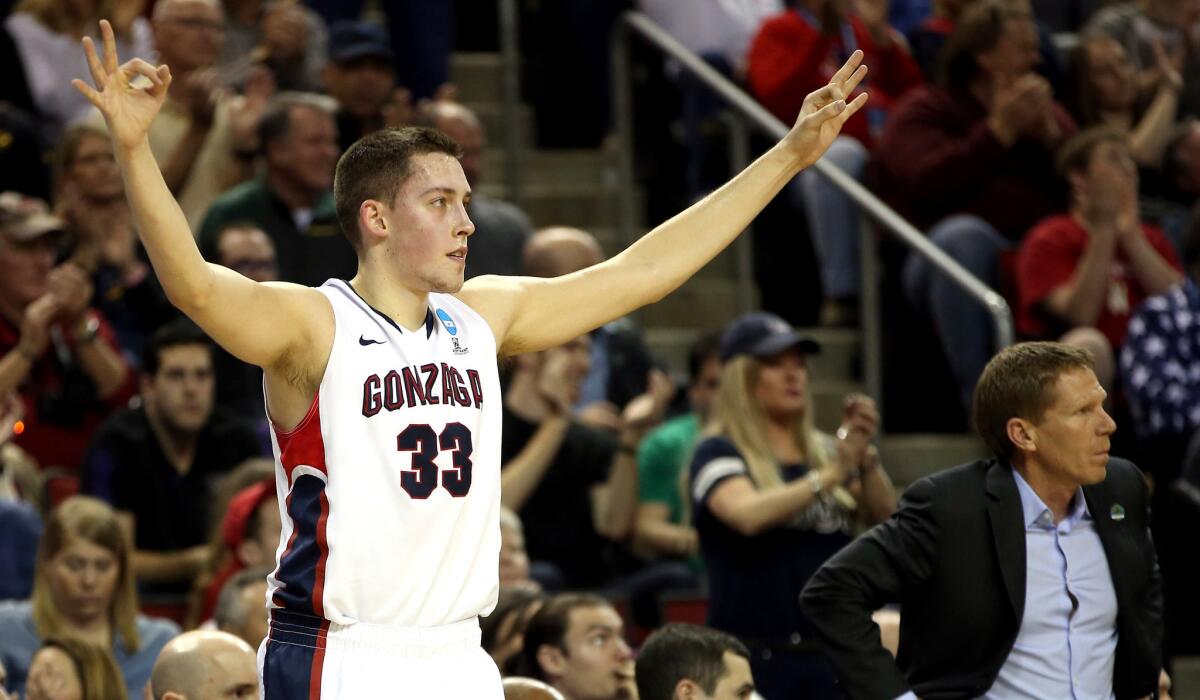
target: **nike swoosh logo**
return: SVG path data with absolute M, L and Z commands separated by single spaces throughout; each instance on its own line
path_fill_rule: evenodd
M 386 342 L 382 340 L 367 339 L 360 335 L 359 342 L 361 346 L 366 346 L 376 344 L 382 344 Z

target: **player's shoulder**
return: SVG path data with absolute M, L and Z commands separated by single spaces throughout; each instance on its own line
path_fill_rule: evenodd
M 497 350 L 502 351 L 501 345 L 506 331 L 514 316 L 528 285 L 544 281 L 536 278 L 495 275 L 482 275 L 468 280 L 458 292 L 450 295 L 459 302 L 464 304 L 477 314 L 488 324 L 497 340 Z

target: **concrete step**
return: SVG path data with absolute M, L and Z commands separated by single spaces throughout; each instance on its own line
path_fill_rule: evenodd
M 693 277 L 658 303 L 643 308 L 638 315 L 638 320 L 643 328 L 662 327 L 684 327 L 704 330 L 719 329 L 736 317 L 738 311 L 736 279 L 720 277 Z
M 571 150 L 524 150 L 520 155 L 520 180 L 523 188 L 552 188 L 577 187 L 614 189 L 617 181 L 616 164 L 606 152 L 598 149 L 575 149 Z M 489 173 L 494 173 L 497 179 L 503 174 L 507 156 L 500 142 L 493 141 L 492 146 L 485 151 L 485 163 Z
M 546 185 L 522 188 L 520 205 L 536 228 L 557 225 L 568 225 L 590 230 L 599 227 L 615 227 L 618 217 L 615 192 L 610 189 L 567 184 L 559 186 Z M 482 185 L 480 189 L 485 193 L 494 196 L 504 198 L 506 194 L 503 186 L 494 183 Z M 635 207 L 641 209 L 643 196 L 639 193 L 635 197 Z
M 1177 700 L 1200 700 L 1200 656 L 1176 656 L 1173 660 L 1173 670 L 1171 696 Z
M 811 381 L 833 381 L 852 382 L 856 380 L 860 342 L 858 332 L 850 330 L 815 328 L 806 328 L 799 331 L 823 344 L 823 352 L 809 358 L 809 373 Z M 644 328 L 644 334 L 647 344 L 658 358 L 664 360 L 678 378 L 686 378 L 688 357 L 691 346 L 708 328 L 668 326 Z
M 459 88 L 460 99 L 471 102 L 501 102 L 503 98 L 503 61 L 498 53 L 482 53 L 458 52 L 451 55 L 450 74 L 450 81 Z
M 816 340 L 822 345 L 822 351 L 808 359 L 810 379 L 819 380 L 834 380 L 853 381 L 860 378 L 861 351 L 861 341 L 859 332 L 854 329 L 835 329 L 815 327 L 797 329 L 800 333 Z
M 980 439 L 974 435 L 936 434 L 909 434 L 905 435 L 887 435 L 881 440 L 880 451 L 884 466 L 892 479 L 900 488 L 924 477 L 953 466 L 988 456 L 988 450 Z
M 477 115 L 488 137 L 490 145 L 496 149 L 498 155 L 502 157 L 502 149 L 505 144 L 505 128 L 504 115 L 502 103 L 487 101 L 464 101 L 464 105 L 469 108 Z M 528 105 L 520 104 L 517 111 L 517 127 L 521 144 L 530 144 L 534 142 L 535 126 L 532 110 Z M 497 179 L 501 171 L 497 169 L 491 172 L 496 172 Z M 490 152 L 487 157 L 491 159 Z

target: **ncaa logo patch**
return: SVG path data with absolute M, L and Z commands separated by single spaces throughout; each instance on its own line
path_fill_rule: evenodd
M 457 333 L 457 327 L 453 320 L 445 310 L 441 309 L 437 309 L 435 315 L 439 318 L 450 335 L 454 337 Z

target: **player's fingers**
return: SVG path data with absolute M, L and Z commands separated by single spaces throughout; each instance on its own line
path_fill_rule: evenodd
M 846 107 L 839 115 L 842 125 L 863 107 L 867 103 L 869 96 L 866 92 L 860 94 L 846 106 Z
M 100 94 L 85 82 L 79 79 L 72 79 L 71 84 L 78 90 L 95 106 L 99 109 L 101 102 Z
M 839 70 L 835 74 L 830 82 L 833 83 L 844 83 L 854 74 L 862 63 L 864 56 L 863 50 L 855 50 Z
M 842 98 L 824 105 L 824 106 L 809 115 L 808 119 L 818 126 L 828 121 L 837 117 L 847 109 L 847 104 Z
M 82 40 L 82 44 L 89 69 L 92 76 L 94 85 L 99 89 L 103 89 L 106 83 L 107 73 L 104 69 L 96 51 L 94 42 L 91 38 L 85 36 Z
M 115 34 L 110 21 L 101 19 L 100 26 L 103 44 L 103 64 L 107 74 L 111 75 L 116 73 L 119 65 L 118 60 Z
M 843 84 L 844 95 L 851 95 L 866 76 L 869 70 L 866 65 L 860 65 L 857 69 Z
M 158 68 L 141 58 L 133 58 L 125 63 L 121 68 L 121 71 L 128 79 L 135 75 L 140 75 L 146 77 L 156 86 L 162 85 L 162 80 L 158 72 Z

